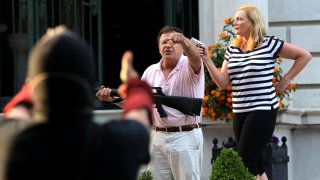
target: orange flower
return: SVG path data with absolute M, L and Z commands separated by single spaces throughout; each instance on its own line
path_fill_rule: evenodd
M 224 19 L 224 23 L 225 25 L 229 25 L 229 23 L 231 23 L 233 19 L 233 17 L 229 17 L 229 18 Z
M 220 92 L 216 92 L 215 95 L 215 97 L 220 97 L 221 93 L 220 95 Z
M 293 90 L 295 90 L 297 86 L 295 85 L 297 84 L 289 84 L 288 87 L 288 89 Z
M 209 51 L 212 51 L 210 50 L 214 48 L 214 45 L 209 45 L 208 48 Z
M 214 117 L 216 113 L 215 112 L 212 108 L 211 110 L 210 108 L 209 113 L 212 117 Z
M 212 51 L 208 51 L 209 56 L 212 60 L 213 55 Z
M 214 90 L 212 90 L 211 93 L 211 95 L 214 95 L 216 91 Z
M 228 85 L 226 88 L 227 91 L 231 91 L 231 85 Z
M 202 116 L 207 116 L 207 112 L 206 111 L 202 111 Z
M 227 118 L 228 119 L 232 119 L 233 117 L 232 113 L 227 113 L 226 119 Z
M 294 87 L 293 88 L 295 91 L 297 88 L 297 84 L 293 84 Z
M 281 99 L 279 102 L 280 109 L 283 108 L 283 103 Z
M 229 23 L 229 19 L 224 19 L 224 23 L 227 25 Z
M 226 33 L 222 32 L 220 35 L 222 39 L 225 39 L 226 37 Z
M 277 81 L 276 77 L 272 77 L 274 78 L 272 80 L 273 84 Z
M 208 108 L 207 107 L 203 107 L 203 112 L 205 112 L 205 114 L 208 110 Z
M 276 65 L 274 68 L 274 72 L 278 72 L 278 67 Z

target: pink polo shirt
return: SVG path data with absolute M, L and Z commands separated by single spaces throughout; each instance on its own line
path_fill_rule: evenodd
M 179 61 L 176 66 L 170 74 L 167 80 L 161 70 L 162 58 L 159 62 L 148 67 L 144 72 L 141 79 L 145 81 L 152 87 L 161 87 L 164 94 L 168 96 L 179 96 L 199 98 L 204 98 L 204 68 L 202 64 L 200 74 L 195 74 L 192 68 L 188 63 L 187 56 L 182 55 Z M 185 115 L 176 109 L 165 106 L 163 106 L 164 109 L 168 116 L 169 117 L 164 118 L 160 118 L 159 114 L 156 108 L 153 109 L 154 126 L 160 127 L 175 126 L 180 126 L 190 124 L 200 123 L 202 120 L 202 116 L 191 116 Z

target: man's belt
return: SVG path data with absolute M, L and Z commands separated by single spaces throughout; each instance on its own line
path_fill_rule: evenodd
M 156 131 L 172 132 L 177 132 L 190 131 L 196 128 L 200 128 L 202 127 L 201 123 L 196 123 L 198 124 L 185 125 L 177 127 L 156 127 L 152 128 Z

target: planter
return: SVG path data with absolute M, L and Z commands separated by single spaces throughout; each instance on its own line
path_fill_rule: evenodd
M 264 166 L 266 170 L 266 173 L 269 178 L 269 180 L 287 180 L 288 178 L 288 167 L 289 157 L 287 154 L 287 147 L 285 143 L 287 138 L 283 137 L 282 138 L 282 142 L 283 142 L 281 146 L 275 146 L 271 144 L 267 144 L 265 148 L 264 147 L 263 156 Z

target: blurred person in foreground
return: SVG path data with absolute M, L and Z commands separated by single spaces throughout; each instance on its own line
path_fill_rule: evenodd
M 283 93 L 291 80 L 292 80 L 299 74 L 312 58 L 311 54 L 307 51 L 301 48 L 283 41 L 274 36 L 267 35 L 265 26 L 262 15 L 256 7 L 249 5 L 242 5 L 236 12 L 233 23 L 235 30 L 236 37 L 231 45 L 227 48 L 221 72 L 214 65 L 204 45 L 199 48 L 203 61 L 209 71 L 212 78 L 220 89 L 225 89 L 228 85 L 232 84 L 233 122 L 233 128 L 235 137 L 237 144 L 237 150 L 244 163 L 257 180 L 264 180 L 268 179 L 263 167 L 262 156 L 262 152 L 265 145 L 271 138 L 276 124 L 277 112 L 279 108 L 279 103 L 275 92 Z M 274 68 L 278 57 L 295 60 L 290 70 L 285 74 L 280 82 L 274 87 L 272 82 L 274 75 Z
M 8 150 L 10 150 L 10 146 L 13 138 L 20 132 L 24 129 L 32 124 L 31 121 L 27 121 L 19 119 L 12 119 L 14 118 L 9 119 L 3 118 L 4 119 L 0 119 L 0 180 L 4 180 L 4 174 L 6 166 Z M 20 114 L 19 117 L 25 117 L 24 111 L 26 110 L 25 107 L 17 107 L 14 112 Z M 18 112 L 18 109 L 23 109 L 23 113 Z M 23 114 L 23 116 L 20 115 Z
M 152 175 L 155 180 L 200 180 L 202 171 L 203 153 L 203 148 L 202 117 L 186 115 L 175 109 L 169 107 L 163 106 L 164 109 L 168 116 L 161 118 L 156 108 L 153 111 L 154 126 L 151 135 L 151 160 L 147 168 L 151 171 Z M 184 36 L 180 28 L 169 26 L 165 26 L 158 32 L 157 40 L 159 51 L 162 57 L 159 62 L 148 67 L 144 72 L 141 79 L 145 81 L 152 87 L 161 87 L 165 95 L 170 96 L 177 96 L 197 98 L 204 98 L 204 69 L 198 49 L 190 39 Z M 95 95 L 101 100 L 111 102 L 114 100 L 114 96 L 110 96 L 111 90 L 108 88 L 104 88 Z M 117 103 L 120 107 L 122 103 Z
M 25 129 L 16 136 L 12 143 L 12 147 L 9 152 L 5 175 L 7 180 L 34 179 L 91 179 L 95 180 L 106 179 L 125 179 L 132 180 L 137 179 L 140 166 L 149 162 L 150 158 L 149 147 L 150 136 L 149 131 L 152 121 L 151 117 L 152 103 L 152 93 L 149 85 L 140 79 L 138 74 L 132 66 L 133 54 L 129 51 L 125 52 L 122 58 L 122 68 L 120 74 L 123 84 L 118 88 L 118 92 L 122 98 L 126 99 L 122 119 L 114 120 L 102 125 L 96 124 L 93 120 L 93 115 L 94 71 L 94 60 L 89 47 L 73 32 L 61 25 L 53 29 L 48 29 L 47 33 L 37 42 L 30 55 L 28 65 L 27 82 L 29 86 L 33 105 L 31 112 L 32 120 L 35 124 Z
M 5 179 L 4 175 L 6 170 L 6 166 L 8 150 L 10 150 L 12 141 L 19 132 L 33 124 L 31 116 L 32 108 L 33 104 L 31 100 L 30 88 L 28 83 L 25 83 L 20 90 L 5 106 L 2 111 L 3 113 L 3 118 L 0 119 L 0 180 L 4 180 Z

